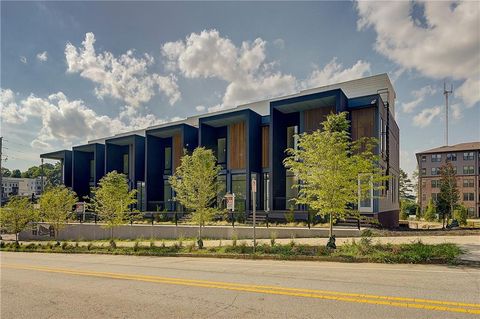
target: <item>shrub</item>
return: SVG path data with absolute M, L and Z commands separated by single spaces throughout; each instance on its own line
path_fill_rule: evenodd
M 270 241 L 271 247 L 274 247 L 275 245 L 276 240 L 277 236 L 277 233 L 275 231 L 271 231 L 273 232 L 270 232 Z
M 237 246 L 238 235 L 237 234 L 233 234 L 232 237 L 232 246 L 235 247 Z
M 432 199 L 430 199 L 427 208 L 425 212 L 424 217 L 426 221 L 434 221 L 436 218 L 436 206 Z
M 192 252 L 194 250 L 195 246 L 195 241 L 192 241 L 188 246 L 187 244 L 187 248 L 188 252 Z
M 467 225 L 467 217 L 468 213 L 466 207 L 462 205 L 459 205 L 454 211 L 453 218 L 457 220 L 460 225 Z
M 5 246 L 5 242 L 4 241 L 0 241 L 0 248 L 4 248 Z
M 92 243 L 88 243 L 87 248 L 87 250 L 91 251 L 90 250 L 92 249 L 93 245 Z
M 63 242 L 61 246 L 62 250 L 64 250 L 68 249 L 68 245 L 69 246 L 67 242 Z
M 140 241 L 136 240 L 133 247 L 133 249 L 136 253 L 139 249 L 139 242 Z
M 291 209 L 287 212 L 284 215 L 287 222 L 288 223 L 293 223 L 295 220 L 295 216 L 293 208 Z
M 112 238 L 109 242 L 109 244 L 111 249 L 116 249 L 117 247 L 116 243 Z
M 152 240 L 150 242 L 150 248 L 155 248 L 155 242 L 156 241 Z

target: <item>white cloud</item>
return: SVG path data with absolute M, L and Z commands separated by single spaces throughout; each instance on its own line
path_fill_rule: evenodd
M 304 88 L 309 88 L 327 85 L 335 83 L 343 82 L 363 77 L 371 73 L 370 63 L 360 60 L 357 61 L 354 65 L 349 68 L 344 68 L 342 64 L 337 62 L 337 57 L 335 57 L 320 70 L 317 65 L 314 70 L 303 84 Z
M 453 103 L 450 107 L 452 116 L 454 120 L 458 120 L 462 118 L 463 118 L 463 111 L 461 105 L 458 103 L 454 104 Z
M 387 2 L 360 1 L 356 3 L 359 19 L 357 23 L 359 30 L 369 27 L 373 28 L 377 35 L 375 45 L 377 51 L 406 69 L 414 69 L 426 76 L 437 79 L 451 77 L 464 82 L 458 90 L 458 94 L 467 106 L 471 106 L 480 101 L 480 55 L 478 51 L 480 44 L 480 30 L 478 26 L 480 7 L 476 1 L 415 2 L 407 1 Z M 426 23 L 419 23 L 419 17 L 413 17 L 412 12 L 420 17 Z M 413 10 L 414 4 L 419 8 L 418 12 Z
M 15 100 L 15 95 L 12 90 L 8 89 L 0 89 L 0 117 L 2 122 L 14 124 L 19 124 L 27 122 L 27 117 L 21 112 L 19 106 Z
M 39 61 L 44 62 L 48 60 L 48 56 L 47 51 L 43 51 L 43 52 L 37 54 L 36 56 Z
M 30 145 L 37 148 L 46 148 L 54 141 L 69 145 L 86 141 L 86 140 L 109 136 L 118 133 L 141 128 L 166 122 L 166 119 L 159 119 L 152 114 L 140 114 L 138 108 L 126 105 L 116 118 L 98 114 L 81 100 L 70 100 L 60 91 L 45 98 L 39 97 L 32 94 L 16 103 L 14 93 L 9 89 L 1 89 L 1 102 L 2 120 L 10 124 L 22 124 L 31 119 L 36 119 L 40 121 L 40 130 Z
M 20 60 L 23 64 L 27 64 L 27 58 L 24 56 L 20 56 Z
M 202 105 L 199 105 L 195 107 L 196 111 L 199 112 L 204 112 L 206 108 L 206 107 Z
M 172 75 L 163 76 L 155 73 L 149 74 L 148 69 L 154 62 L 154 58 L 147 54 L 140 58 L 135 57 L 133 50 L 129 50 L 125 53 L 116 58 L 111 52 L 96 53 L 94 46 L 96 40 L 93 33 L 87 33 L 85 39 L 82 43 L 83 46 L 78 48 L 69 42 L 66 46 L 65 53 L 68 67 L 67 72 L 72 73 L 78 73 L 83 77 L 95 82 L 97 86 L 94 91 L 99 99 L 108 96 L 125 101 L 128 104 L 137 107 L 141 104 L 150 101 L 155 94 L 155 87 L 169 99 L 169 103 L 173 104 L 179 100 L 181 96 L 176 81 L 176 77 Z
M 435 94 L 437 91 L 436 89 L 429 85 L 427 86 L 420 88 L 422 89 L 412 91 L 411 93 L 414 97 L 415 99 L 409 102 L 405 103 L 402 104 L 402 108 L 405 113 L 410 113 L 420 104 L 424 101 L 427 96 L 431 96 Z
M 290 94 L 296 89 L 296 81 L 295 77 L 272 71 L 273 64 L 266 62 L 266 42 L 259 37 L 252 42 L 244 41 L 238 48 L 230 39 L 222 37 L 217 30 L 205 30 L 200 33 L 192 33 L 183 40 L 165 43 L 162 47 L 162 53 L 167 60 L 165 64 L 168 69 L 180 71 L 183 76 L 194 79 L 199 78 L 216 78 L 229 82 L 221 104 L 212 108 L 219 109 L 233 106 L 281 94 Z
M 441 108 L 440 106 L 436 106 L 434 107 L 425 109 L 421 111 L 421 112 L 414 116 L 413 120 L 413 124 L 416 126 L 423 128 L 423 127 L 427 127 L 432 121 L 434 119 L 440 115 L 441 113 Z

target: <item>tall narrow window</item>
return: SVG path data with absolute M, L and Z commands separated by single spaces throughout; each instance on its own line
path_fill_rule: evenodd
M 291 148 L 295 149 L 297 148 L 297 144 L 298 136 L 297 137 L 298 131 L 298 126 L 289 126 L 291 127 L 287 127 L 287 148 Z
M 358 179 L 358 198 L 359 196 L 358 204 L 359 212 L 373 212 L 373 186 L 371 178 L 368 174 L 361 174 Z
M 123 154 L 123 172 L 127 177 L 128 179 L 129 177 L 129 155 L 127 154 Z
M 232 175 L 232 182 L 231 186 L 232 190 L 232 193 L 235 194 L 235 211 L 242 212 L 244 212 L 246 207 L 246 175 L 244 174 L 234 174 L 236 175 Z
M 220 138 L 218 139 L 217 140 L 217 160 L 219 164 L 225 164 L 226 162 L 226 138 Z
M 90 175 L 89 173 L 89 181 L 90 183 L 94 183 L 95 181 L 95 162 L 92 158 L 92 160 L 90 160 L 89 171 Z
M 263 206 L 265 211 L 269 211 L 270 210 L 269 205 L 269 173 L 264 173 L 263 176 L 263 198 L 264 206 Z
M 167 175 L 171 174 L 172 164 L 172 148 L 170 147 L 165 147 L 164 156 L 164 160 L 165 166 L 164 170 L 165 170 L 164 174 Z

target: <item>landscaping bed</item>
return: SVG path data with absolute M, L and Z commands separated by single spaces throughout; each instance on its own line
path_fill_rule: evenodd
M 334 250 L 322 246 L 304 245 L 297 244 L 293 241 L 288 244 L 281 245 L 276 243 L 257 245 L 255 254 L 252 247 L 245 242 L 235 243 L 228 245 L 199 249 L 194 242 L 179 243 L 169 246 L 164 245 L 156 246 L 153 242 L 148 245 L 141 245 L 138 241 L 131 247 L 116 247 L 115 241 L 108 245 L 100 245 L 92 243 L 85 245 L 69 242 L 58 243 L 54 242 L 22 244 L 18 245 L 14 242 L 2 242 L 0 250 L 6 251 L 54 253 L 78 253 L 153 256 L 213 257 L 219 258 L 266 259 L 297 260 L 307 260 L 349 262 L 400 263 L 425 264 L 455 264 L 462 251 L 457 245 L 448 243 L 438 244 L 425 244 L 420 241 L 406 244 L 373 244 L 369 238 L 362 238 L 361 240 L 341 245 Z

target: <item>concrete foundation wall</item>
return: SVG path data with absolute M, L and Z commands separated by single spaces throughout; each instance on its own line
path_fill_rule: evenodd
M 124 225 L 113 228 L 113 234 L 114 238 L 123 239 L 137 239 L 141 238 L 148 239 L 152 238 L 159 239 L 176 239 L 180 237 L 189 238 L 195 238 L 198 234 L 198 227 L 183 225 L 177 227 L 173 225 Z M 101 224 L 69 224 L 59 232 L 59 240 L 101 240 L 110 238 L 110 229 L 103 228 Z M 275 232 L 277 238 L 297 238 L 328 237 L 328 229 L 319 229 L 276 227 L 257 227 L 256 232 L 257 238 L 269 239 L 271 233 Z M 231 239 L 235 233 L 239 239 L 253 238 L 253 228 L 249 227 L 207 226 L 202 229 L 202 234 L 204 238 L 217 239 Z M 54 240 L 48 233 L 43 235 L 33 235 L 33 231 L 22 231 L 19 235 L 19 240 Z M 360 235 L 360 231 L 356 229 L 344 228 L 339 229 L 334 229 L 334 234 L 338 237 L 355 237 Z M 48 229 L 49 224 L 39 224 Z

